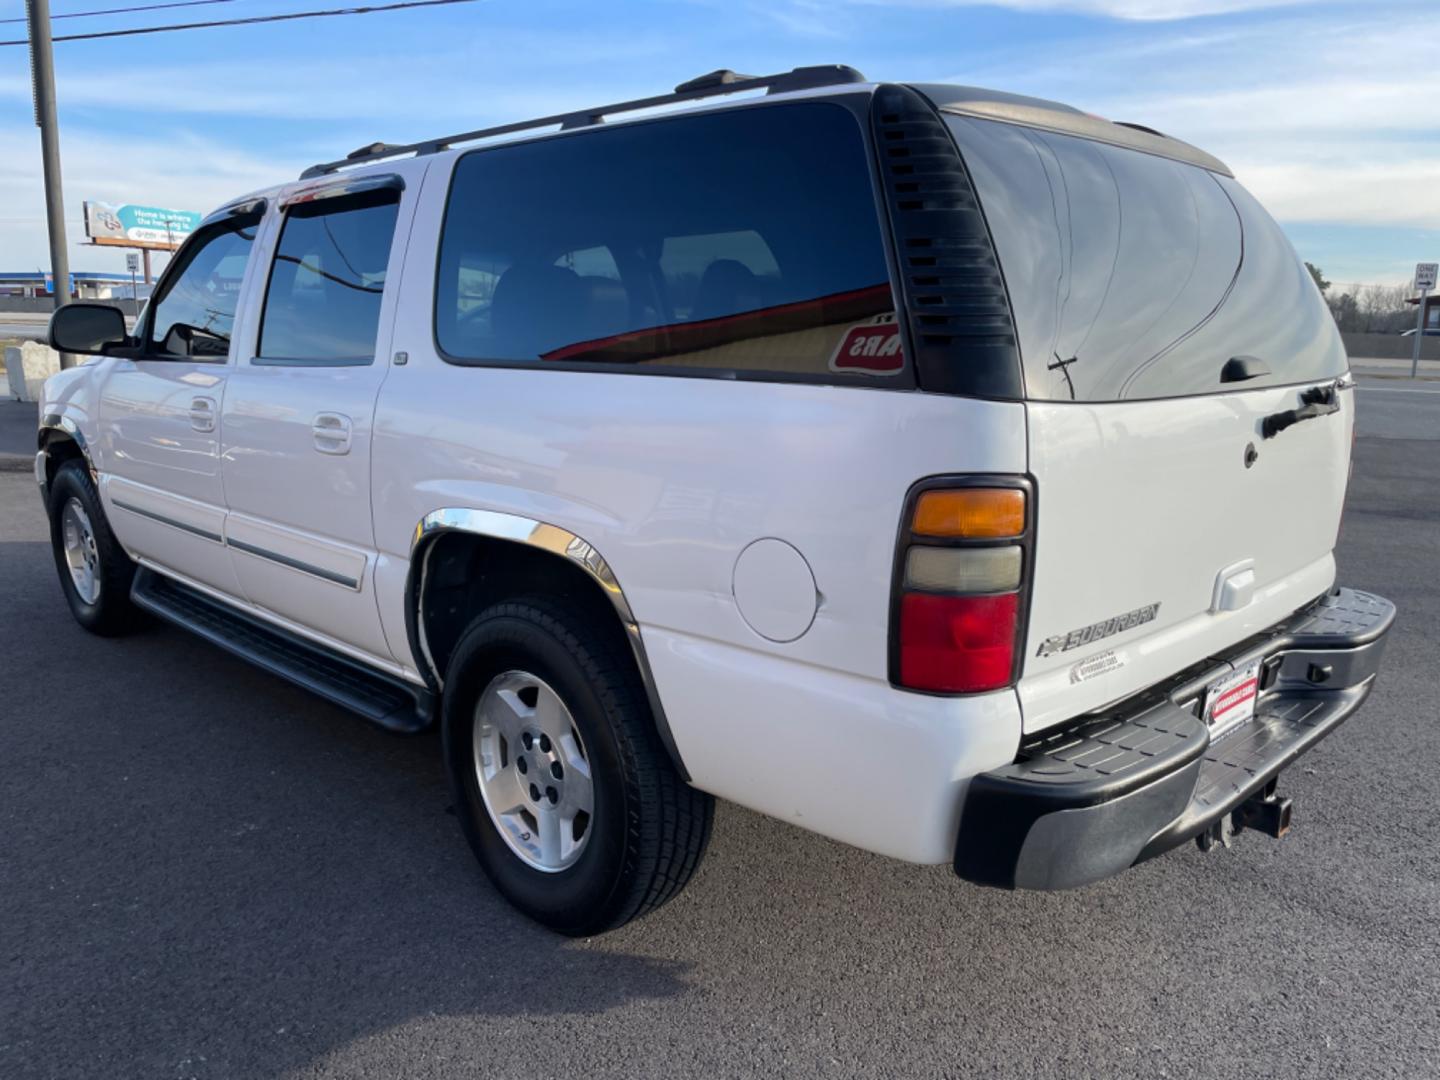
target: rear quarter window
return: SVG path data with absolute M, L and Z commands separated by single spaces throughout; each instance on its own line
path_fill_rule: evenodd
M 644 122 L 471 152 L 457 161 L 446 213 L 437 272 L 435 330 L 440 351 L 451 362 L 853 382 L 895 386 L 908 379 L 863 133 L 854 113 L 831 103 L 803 103 L 759 107 Z
M 1236 181 L 1185 163 L 1089 140 L 987 121 L 947 118 L 969 165 L 1001 260 L 1020 338 L 1027 394 L 1031 399 L 1098 401 L 1174 397 L 1241 388 L 1219 382 L 1227 359 L 1243 355 L 1260 357 L 1272 374 L 1243 384 L 1245 389 L 1331 377 L 1345 370 L 1344 351 L 1319 294 L 1276 223 Z

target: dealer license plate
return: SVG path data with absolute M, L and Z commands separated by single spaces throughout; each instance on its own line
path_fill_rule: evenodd
M 1259 686 L 1260 662 L 1257 661 L 1212 684 L 1205 693 L 1204 719 L 1211 730 L 1212 740 L 1254 717 Z

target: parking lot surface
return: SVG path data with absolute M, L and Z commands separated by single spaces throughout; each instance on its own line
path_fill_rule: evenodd
M 722 804 L 707 860 L 690 888 L 662 911 L 599 940 L 571 941 L 550 935 L 509 910 L 481 875 L 450 816 L 436 737 L 393 738 L 180 632 L 158 628 L 118 641 L 89 637 L 72 622 L 59 592 L 35 485 L 25 473 L 0 471 L 0 1077 L 519 1077 L 862 1076 L 1435 1077 L 1440 1053 L 1440 721 L 1436 675 L 1440 609 L 1440 393 L 1395 393 L 1407 384 L 1375 381 L 1359 390 L 1360 438 L 1338 553 L 1341 582 L 1392 597 L 1401 608 L 1378 688 L 1362 712 L 1282 776 L 1280 790 L 1295 800 L 1294 831 L 1280 843 L 1246 832 L 1233 850 L 1203 855 L 1191 845 L 1096 886 L 1064 894 L 1002 893 L 959 883 L 947 868 L 900 865 Z

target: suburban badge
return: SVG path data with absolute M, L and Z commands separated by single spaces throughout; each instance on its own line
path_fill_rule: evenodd
M 1156 618 L 1161 603 L 1157 602 L 1117 616 L 1062 634 L 1047 637 L 1040 645 L 1036 656 L 1044 657 L 1087 645 L 1152 621 Z

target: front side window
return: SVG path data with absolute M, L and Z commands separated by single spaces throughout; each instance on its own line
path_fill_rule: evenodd
M 227 358 L 241 286 L 258 222 L 252 219 L 223 223 L 196 234 L 181 253 L 174 269 L 168 274 L 161 294 L 151 305 L 154 313 L 150 328 L 147 352 L 151 355 L 218 360 Z
M 442 352 L 452 361 L 604 366 L 606 370 L 691 372 L 891 383 L 906 370 L 863 137 L 854 115 L 833 103 L 803 103 L 668 119 L 472 152 L 457 162 L 444 226 L 437 282 L 436 335 Z
M 398 209 L 398 191 L 386 189 L 297 205 L 288 211 L 279 240 L 265 299 L 258 350 L 261 361 L 325 364 L 373 363 L 383 290 Z

